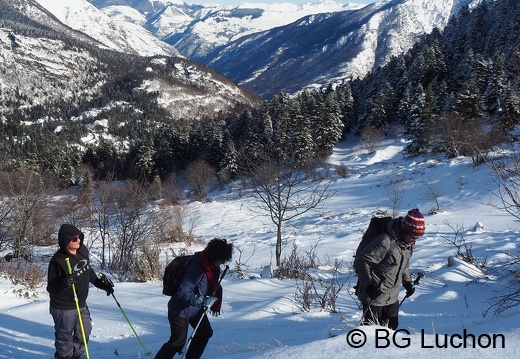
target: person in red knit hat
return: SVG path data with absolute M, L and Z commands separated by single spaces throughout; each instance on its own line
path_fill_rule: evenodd
M 417 209 L 411 209 L 405 216 L 390 220 L 382 233 L 370 241 L 362 251 L 356 254 L 354 262 L 354 269 L 358 278 L 356 293 L 363 306 L 363 318 L 364 324 L 376 324 L 383 325 L 395 330 L 399 326 L 398 318 L 399 306 L 398 297 L 401 285 L 407 290 L 407 296 L 411 296 L 415 291 L 409 270 L 409 263 L 417 240 L 424 235 L 426 229 L 424 215 Z

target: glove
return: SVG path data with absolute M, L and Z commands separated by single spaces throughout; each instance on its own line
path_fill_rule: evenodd
M 409 297 L 413 295 L 415 291 L 415 287 L 413 286 L 411 282 L 405 282 L 404 281 L 403 286 L 406 290 L 406 297 Z
M 114 291 L 113 284 L 107 283 L 102 281 L 99 285 L 98 288 L 106 291 L 107 296 L 108 296 L 114 293 Z
M 113 290 L 114 285 L 112 281 L 102 273 L 99 273 L 99 281 L 97 286 L 98 288 L 106 291 L 107 295 L 108 296 L 114 293 L 114 288 Z
M 67 275 L 62 281 L 63 285 L 68 288 L 70 288 L 73 284 L 77 284 L 77 278 L 75 275 L 71 274 L 69 275 Z
M 107 295 L 108 296 L 114 293 L 114 289 L 113 286 L 108 285 L 104 285 L 104 288 L 101 288 L 106 291 Z
M 378 297 L 381 293 L 380 289 L 375 286 L 376 285 L 371 284 L 367 286 L 366 291 L 366 292 L 371 299 L 374 300 Z
M 198 296 L 195 303 L 198 307 L 199 306 L 204 309 L 206 309 L 212 306 L 217 300 L 217 298 L 212 296 Z

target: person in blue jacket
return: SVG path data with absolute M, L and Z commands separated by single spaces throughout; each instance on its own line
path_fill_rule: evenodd
M 55 350 L 54 359 L 80 359 L 85 351 L 84 340 L 73 290 L 72 285 L 74 283 L 83 326 L 87 342 L 92 329 L 90 314 L 86 302 L 89 290 L 89 283 L 105 291 L 109 295 L 114 292 L 113 287 L 103 282 L 91 267 L 88 250 L 83 243 L 84 235 L 79 229 L 70 224 L 63 224 L 60 228 L 58 234 L 59 248 L 50 261 L 48 268 L 47 290 L 50 296 L 50 313 L 54 319 L 55 339 Z M 72 274 L 69 273 L 66 257 L 70 262 Z
M 186 359 L 197 359 L 201 357 L 207 344 L 213 333 L 208 317 L 205 314 L 206 307 L 212 315 L 216 316 L 220 314 L 222 299 L 222 288 L 219 283 L 220 265 L 232 259 L 233 245 L 224 239 L 214 238 L 207 245 L 204 250 L 193 255 L 182 274 L 177 295 L 171 297 L 168 303 L 168 318 L 170 326 L 170 339 L 160 348 L 154 359 L 172 359 L 176 353 L 180 353 L 184 347 L 187 339 L 188 328 L 190 324 L 194 329 L 203 315 L 202 320 L 192 339 L 186 354 Z

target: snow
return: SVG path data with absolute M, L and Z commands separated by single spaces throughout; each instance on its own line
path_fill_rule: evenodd
M 223 279 L 224 297 L 222 315 L 216 318 L 209 318 L 215 331 L 202 358 L 258 359 L 313 358 L 409 358 L 421 356 L 431 358 L 510 358 L 520 355 L 520 308 L 513 308 L 498 316 L 489 311 L 491 299 L 510 290 L 508 281 L 491 269 L 510 255 L 518 256 L 519 229 L 514 218 L 488 205 L 493 181 L 486 165 L 474 167 L 468 158 L 417 157 L 409 158 L 404 154 L 405 140 L 387 140 L 371 155 L 361 146 L 349 141 L 337 145 L 328 163 L 346 165 L 351 174 L 347 177 L 334 177 L 333 185 L 337 192 L 318 211 L 309 213 L 288 223 L 284 230 L 286 241 L 282 256 L 288 256 L 294 241 L 300 251 L 308 251 L 315 247 L 320 264 L 312 273 L 327 279 L 331 274 L 331 263 L 341 260 L 340 277 L 348 281 L 337 299 L 337 313 L 316 310 L 309 312 L 301 311 L 295 298 L 298 282 L 268 277 L 269 267 L 274 261 L 274 228 L 268 219 L 259 215 L 254 200 L 228 188 L 211 193 L 212 203 L 190 203 L 189 210 L 194 219 L 194 235 L 205 240 L 218 236 L 230 239 L 236 247 L 230 273 Z M 397 178 L 407 184 L 399 210 L 400 215 L 417 206 L 426 216 L 427 233 L 418 243 L 411 262 L 411 272 L 425 274 L 412 297 L 403 302 L 400 312 L 400 326 L 395 332 L 376 326 L 358 326 L 361 313 L 351 291 L 357 277 L 350 272 L 353 253 L 370 218 L 378 209 L 390 209 L 384 186 Z M 49 299 L 43 285 L 36 292 L 26 291 L 0 277 L 0 358 L 52 358 L 54 331 L 49 309 Z M 88 302 L 93 322 L 93 330 L 89 344 L 90 358 L 149 358 L 113 298 L 92 286 Z M 161 282 L 115 283 L 115 296 L 148 351 L 155 353 L 168 337 L 169 329 L 166 314 L 167 297 L 161 295 Z M 482 268 L 455 258 L 456 248 L 442 237 L 454 237 L 453 228 L 460 228 L 476 259 L 487 264 Z M 425 183 L 440 185 L 443 191 L 440 201 L 441 214 L 427 215 L 436 203 L 424 196 Z M 236 274 L 236 260 L 242 260 L 250 279 L 239 279 Z M 38 249 L 44 254 L 53 254 L 55 247 Z M 203 243 L 188 248 L 193 251 L 203 249 Z M 94 247 L 92 253 L 94 265 L 97 253 Z M 355 348 L 365 339 L 363 347 Z
M 127 10 L 126 14 L 113 18 L 101 11 L 85 0 L 36 0 L 39 4 L 49 11 L 63 23 L 74 29 L 82 32 L 101 42 L 105 46 L 114 50 L 137 54 L 144 56 L 167 55 L 167 56 L 178 55 L 178 52 L 171 46 L 161 41 L 154 36 L 139 25 L 122 20 L 128 18 L 140 23 L 136 19 L 135 11 Z M 96 26 L 92 26 L 93 22 Z

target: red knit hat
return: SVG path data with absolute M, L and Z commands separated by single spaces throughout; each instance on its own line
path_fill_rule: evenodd
M 424 217 L 421 212 L 417 209 L 413 209 L 408 211 L 407 215 L 402 219 L 400 225 L 403 232 L 411 235 L 415 237 L 419 237 L 425 234 L 425 222 Z

